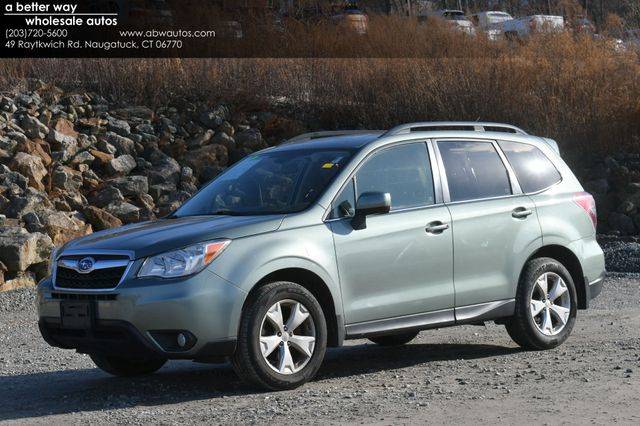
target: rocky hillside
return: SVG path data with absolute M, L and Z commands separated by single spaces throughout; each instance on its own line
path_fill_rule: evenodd
M 304 130 L 300 123 L 268 112 L 248 114 L 235 112 L 225 105 L 211 105 L 181 100 L 174 105 L 153 109 L 143 106 L 115 105 L 95 93 L 66 93 L 59 88 L 36 81 L 29 81 L 29 89 L 0 96 L 0 291 L 33 285 L 47 273 L 50 254 L 53 248 L 82 235 L 128 223 L 155 219 L 170 212 L 226 167 L 252 152 L 280 142 L 285 136 Z

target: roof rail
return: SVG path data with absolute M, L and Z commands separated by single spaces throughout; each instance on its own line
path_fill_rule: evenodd
M 396 126 L 386 132 L 381 136 L 389 136 L 408 133 L 415 131 L 459 130 L 478 131 L 478 132 L 491 131 L 506 132 L 527 135 L 525 131 L 515 126 L 506 124 L 489 122 L 455 122 L 444 121 L 440 122 L 421 122 L 409 123 Z
M 283 144 L 287 144 L 306 141 L 317 139 L 332 137 L 352 135 L 365 134 L 375 132 L 371 130 L 338 130 L 336 131 L 323 131 L 311 132 L 299 135 L 292 138 L 284 142 Z

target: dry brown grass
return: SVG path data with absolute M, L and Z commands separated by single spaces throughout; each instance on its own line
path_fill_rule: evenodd
M 625 149 L 637 150 L 640 139 L 640 68 L 637 53 L 617 52 L 605 42 L 573 37 L 568 34 L 536 37 L 525 43 L 490 42 L 481 38 L 474 39 L 433 26 L 428 31 L 422 27 L 395 29 L 401 22 L 395 18 L 383 19 L 373 27 L 377 29 L 366 38 L 338 37 L 337 33 L 320 32 L 322 25 L 306 29 L 306 45 L 295 39 L 278 47 L 281 53 L 333 52 L 344 56 L 358 50 L 372 52 L 377 48 L 376 58 L 236 59 L 47 59 L 1 60 L 0 65 L 0 82 L 5 89 L 28 77 L 39 78 L 67 89 L 90 89 L 115 99 L 150 104 L 170 103 L 180 97 L 216 102 L 222 100 L 248 109 L 269 107 L 276 100 L 284 100 L 291 112 L 317 128 L 387 128 L 397 123 L 418 120 L 492 120 L 516 124 L 532 132 L 558 139 L 566 151 L 602 153 Z

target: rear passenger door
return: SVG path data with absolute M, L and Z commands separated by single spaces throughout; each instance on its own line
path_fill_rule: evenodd
M 496 142 L 489 140 L 456 140 L 436 140 L 440 164 L 444 171 L 442 175 L 444 200 L 451 213 L 454 251 L 454 274 L 456 318 L 460 320 L 465 319 L 462 307 L 515 298 L 520 271 L 529 254 L 541 244 L 541 231 L 535 207 L 531 199 L 522 192 L 513 172 Z

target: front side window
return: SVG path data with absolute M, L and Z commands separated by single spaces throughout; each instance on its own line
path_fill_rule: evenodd
M 332 209 L 328 219 L 331 219 L 350 217 L 354 216 L 355 212 L 355 189 L 352 177 L 341 191 L 332 204 Z
M 491 142 L 451 141 L 439 141 L 438 146 L 446 173 L 450 197 L 451 201 L 461 201 L 504 196 L 512 194 L 508 173 L 499 155 Z
M 372 155 L 356 173 L 356 188 L 358 197 L 365 192 L 382 192 L 391 194 L 391 210 L 431 205 L 435 203 L 433 180 L 426 143 L 411 143 L 382 150 Z
M 532 145 L 515 142 L 500 141 L 499 144 L 512 167 L 522 188 L 523 192 L 528 193 L 538 192 L 555 184 L 561 180 L 561 175 L 553 164 L 540 149 Z
M 250 215 L 290 213 L 304 210 L 318 199 L 339 172 L 348 162 L 352 156 L 352 151 L 340 150 L 296 149 L 298 150 L 272 151 L 249 156 L 220 175 L 177 210 L 173 216 L 177 217 L 203 215 Z

